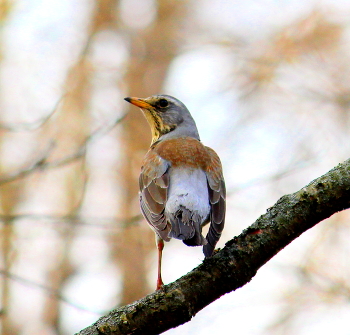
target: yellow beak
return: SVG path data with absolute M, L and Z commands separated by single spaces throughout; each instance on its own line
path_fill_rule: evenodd
M 127 97 L 123 100 L 125 100 L 130 103 L 140 108 L 148 109 L 153 108 L 152 105 L 151 105 L 143 99 L 134 97 Z

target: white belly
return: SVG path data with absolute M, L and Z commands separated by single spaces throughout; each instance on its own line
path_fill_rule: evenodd
M 168 194 L 168 198 L 165 209 L 166 216 L 169 217 L 169 213 L 176 213 L 180 206 L 184 207 L 200 216 L 201 220 L 201 223 L 206 219 L 210 211 L 209 198 L 206 174 L 201 169 L 189 169 L 175 168 L 170 171 L 170 184 Z

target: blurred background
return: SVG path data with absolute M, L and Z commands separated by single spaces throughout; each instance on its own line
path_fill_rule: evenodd
M 87 326 L 112 308 L 131 302 L 153 291 L 156 283 L 156 250 L 153 233 L 140 215 L 137 192 L 137 182 L 142 159 L 150 143 L 150 130 L 140 111 L 123 100 L 126 96 L 144 97 L 159 93 L 174 95 L 185 103 L 195 118 L 203 142 L 217 151 L 223 163 L 228 193 L 226 229 L 218 246 L 223 247 L 226 241 L 238 234 L 284 194 L 294 192 L 349 157 L 350 147 L 349 121 L 350 93 L 350 1 L 253 0 L 241 1 L 209 0 L 0 0 L 0 307 L 1 334 L 49 335 L 74 333 Z M 350 334 L 350 262 L 350 211 L 343 211 L 304 234 L 281 252 L 262 268 L 248 285 L 221 298 L 202 311 L 191 322 L 165 333 L 170 335 L 203 334 L 240 334 L 244 335 L 283 334 Z M 177 240 L 165 244 L 162 279 L 168 283 L 187 273 L 204 259 L 200 248 L 189 248 Z

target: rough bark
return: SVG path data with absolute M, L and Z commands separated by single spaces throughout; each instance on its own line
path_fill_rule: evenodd
M 295 193 L 283 196 L 264 214 L 238 236 L 227 242 L 225 247 L 185 276 L 140 300 L 112 311 L 107 315 L 100 318 L 97 322 L 78 333 L 79 335 L 124 334 L 158 334 L 189 321 L 199 311 L 221 296 L 246 284 L 253 278 L 258 269 L 262 266 L 282 249 L 308 229 L 337 212 L 350 207 L 350 159 L 349 159 Z

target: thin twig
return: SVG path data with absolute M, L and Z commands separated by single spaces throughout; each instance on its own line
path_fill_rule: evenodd
M 2 176 L 0 176 L 0 185 L 14 181 L 25 177 L 29 175 L 35 171 L 41 168 L 45 163 L 45 161 L 53 150 L 55 146 L 55 144 L 52 140 L 51 142 L 46 150 L 42 153 L 32 162 L 25 167 L 17 171 L 13 172 L 11 172 Z
M 58 101 L 57 101 L 52 110 L 49 114 L 32 122 L 28 122 L 8 123 L 0 123 L 0 129 L 13 132 L 17 132 L 30 131 L 36 130 L 43 126 L 46 122 L 48 122 L 58 109 L 58 107 L 61 102 L 64 98 L 66 94 L 63 94 Z
M 88 146 L 92 141 L 105 135 L 110 131 L 125 118 L 126 114 L 124 115 L 109 125 L 105 127 L 101 127 L 88 136 L 80 147 L 73 153 L 55 161 L 47 161 L 51 153 L 55 146 L 55 142 L 51 140 L 49 147 L 42 153 L 32 162 L 25 167 L 17 171 L 6 174 L 0 177 L 0 185 L 11 182 L 26 177 L 31 174 L 38 170 L 42 170 L 47 169 L 60 167 L 68 164 L 83 157 L 85 154 Z
M 23 277 L 0 269 L 0 275 L 1 275 L 26 286 L 36 288 L 44 291 L 49 294 L 53 297 L 68 305 L 77 309 L 97 315 L 100 315 L 104 313 L 103 311 L 93 311 L 86 308 L 73 303 L 63 296 L 59 291 L 55 289 Z
M 7 224 L 11 224 L 16 221 L 22 220 L 41 221 L 50 221 L 54 223 L 58 223 L 65 222 L 71 224 L 83 226 L 92 227 L 114 229 L 121 229 L 128 226 L 133 225 L 137 225 L 143 217 L 140 215 L 136 215 L 128 219 L 122 219 L 114 217 L 101 217 L 73 215 L 34 214 L 28 213 L 23 214 L 19 214 L 9 215 L 0 214 L 0 221 L 4 221 Z M 95 223 L 98 222 L 102 222 L 102 221 L 111 223 Z

